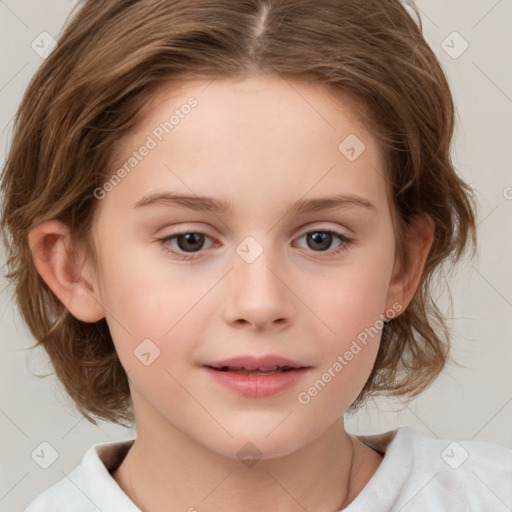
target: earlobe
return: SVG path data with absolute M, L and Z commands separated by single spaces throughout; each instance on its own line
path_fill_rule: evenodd
M 92 323 L 100 320 L 105 317 L 104 309 L 99 301 L 92 282 L 94 277 L 88 274 L 87 270 L 81 262 L 80 256 L 72 248 L 70 234 L 68 227 L 59 221 L 54 220 L 43 223 L 33 228 L 29 233 L 28 240 L 36 269 L 42 278 L 48 286 L 74 317 L 82 321 Z
M 388 295 L 388 303 L 398 302 L 401 306 L 403 311 L 407 308 L 418 288 L 422 278 L 426 260 L 433 242 L 435 226 L 429 216 L 414 218 L 409 224 L 407 229 L 406 238 L 407 253 L 405 256 L 404 268 L 400 268 L 396 263 Z

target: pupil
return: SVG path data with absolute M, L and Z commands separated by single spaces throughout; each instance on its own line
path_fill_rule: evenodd
M 191 250 L 192 251 L 200 249 L 203 244 L 204 240 L 204 235 L 197 233 L 186 233 L 188 234 L 180 235 L 177 239 L 178 245 L 183 251 Z M 181 240 L 185 240 L 187 242 L 184 244 L 180 243 Z M 182 245 L 186 245 L 185 247 Z
M 178 244 L 181 250 L 192 252 L 201 248 L 204 242 L 204 235 L 197 233 L 186 233 L 188 234 L 181 235 L 177 238 Z M 314 232 L 309 234 L 308 235 L 308 242 L 312 242 L 314 244 L 319 244 L 320 247 L 317 247 L 320 251 L 327 250 L 332 242 L 332 235 L 327 232 Z M 181 241 L 185 240 L 185 244 L 189 247 L 184 247 Z
M 321 245 L 320 250 L 324 250 L 328 249 L 331 244 L 332 239 L 332 235 L 330 233 L 324 232 L 315 232 L 308 235 L 309 242 L 310 241 L 311 241 L 316 244 L 320 244 Z

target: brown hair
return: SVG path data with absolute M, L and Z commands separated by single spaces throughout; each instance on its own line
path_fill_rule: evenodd
M 92 258 L 96 257 L 90 231 L 96 207 L 94 190 L 108 178 L 117 142 L 136 124 L 138 112 L 159 86 L 187 76 L 208 77 L 242 77 L 256 72 L 321 83 L 339 94 L 357 99 L 359 121 L 381 142 L 386 158 L 387 176 L 399 258 L 407 262 L 404 229 L 413 218 L 429 215 L 436 229 L 419 288 L 407 310 L 385 326 L 374 369 L 353 408 L 370 395 L 380 393 L 412 397 L 432 383 L 448 360 L 449 331 L 431 295 L 431 280 L 445 261 L 457 261 L 470 240 L 476 248 L 475 207 L 471 189 L 458 177 L 451 162 L 450 147 L 454 125 L 454 108 L 449 86 L 439 62 L 422 36 L 421 18 L 415 6 L 416 22 L 398 0 L 144 0 L 86 0 L 70 21 L 53 53 L 46 59 L 30 83 L 17 113 L 13 141 L 2 175 L 3 204 L 1 222 L 2 233 L 8 252 L 8 277 L 14 282 L 16 302 L 35 339 L 46 349 L 59 378 L 83 415 L 95 423 L 94 417 L 124 423 L 133 419 L 128 381 L 114 348 L 106 320 L 88 324 L 73 317 L 38 275 L 28 243 L 29 230 L 44 220 L 57 219 L 69 226 L 74 243 L 85 242 Z

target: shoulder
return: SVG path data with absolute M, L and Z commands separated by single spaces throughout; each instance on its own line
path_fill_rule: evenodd
M 409 427 L 403 427 L 396 430 L 375 436 L 358 436 L 361 440 L 384 455 L 381 465 L 368 485 L 368 496 L 377 491 L 377 495 L 386 492 L 391 498 L 390 503 L 396 504 L 396 508 L 391 507 L 386 510 L 398 510 L 405 506 L 408 511 L 453 510 L 469 509 L 473 511 L 508 510 L 512 507 L 512 450 L 493 443 L 469 440 L 438 439 Z
M 80 464 L 62 479 L 46 490 L 32 501 L 25 512 L 69 512 L 71 503 L 73 512 L 95 512 L 99 510 L 116 509 L 128 512 L 141 512 L 123 492 L 112 477 L 109 471 L 116 462 L 120 455 L 130 447 L 133 440 L 108 443 L 102 443 L 91 446 L 84 456 Z
M 503 476 L 507 474 L 512 476 L 512 450 L 508 448 L 494 443 L 475 440 L 459 440 L 435 438 L 410 427 L 403 427 L 397 430 L 396 443 L 408 448 L 412 456 L 413 467 L 420 469 L 431 467 L 452 471 L 442 471 L 443 475 L 459 478 L 466 473 L 480 472 L 483 474 Z
M 505 510 L 512 506 L 512 450 L 493 443 L 474 440 L 448 440 L 436 439 L 408 428 L 404 433 L 404 437 L 410 445 L 413 456 L 413 477 L 416 481 L 421 474 L 431 474 L 430 480 L 425 482 L 426 488 L 424 494 L 431 502 L 437 500 L 441 503 L 446 503 L 446 495 L 452 501 L 454 507 L 466 502 L 473 510 Z

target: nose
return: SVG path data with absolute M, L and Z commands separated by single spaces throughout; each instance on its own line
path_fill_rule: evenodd
M 224 308 L 224 317 L 226 322 L 235 327 L 243 327 L 258 330 L 270 329 L 274 331 L 284 329 L 291 324 L 294 312 L 293 294 L 291 288 L 289 273 L 284 270 L 284 264 L 276 260 L 270 249 L 265 249 L 255 261 L 249 262 L 245 260 L 237 254 L 234 255 L 234 267 L 227 277 L 227 297 Z

